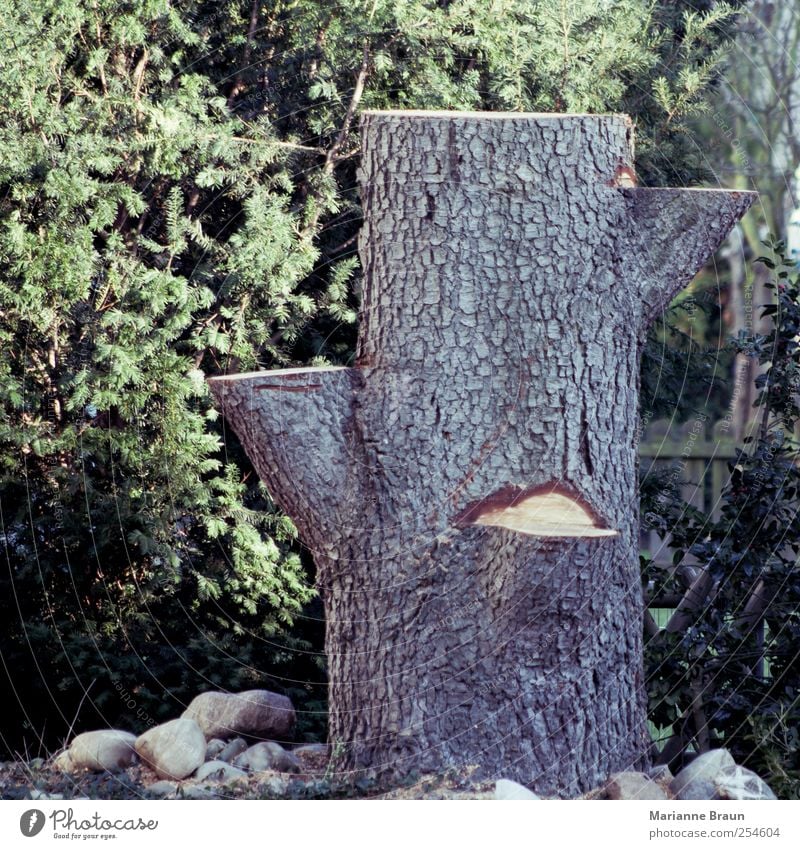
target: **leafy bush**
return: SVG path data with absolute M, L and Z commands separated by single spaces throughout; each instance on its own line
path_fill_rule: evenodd
M 800 471 L 796 427 L 800 419 L 800 272 L 782 253 L 782 243 L 769 243 L 773 258 L 761 258 L 773 271 L 774 302 L 763 307 L 763 316 L 771 319 L 772 329 L 762 336 L 739 335 L 735 347 L 765 367 L 757 382 L 760 425 L 757 435 L 748 438 L 730 466 L 730 480 L 722 495 L 718 520 L 681 502 L 677 492 L 650 490 L 643 512 L 658 529 L 671 531 L 676 570 L 666 575 L 646 567 L 645 579 L 656 581 L 656 593 L 683 593 L 677 576 L 688 554 L 710 578 L 708 591 L 696 601 L 691 626 L 679 633 L 661 632 L 646 644 L 652 720 L 660 727 L 674 726 L 685 742 L 700 750 L 724 744 L 738 761 L 771 778 L 775 790 L 785 797 L 796 797 L 800 789 L 800 749 L 797 744 L 800 715 L 800 573 L 797 562 L 800 551 Z

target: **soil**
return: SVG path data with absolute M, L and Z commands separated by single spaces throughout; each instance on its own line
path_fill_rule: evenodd
M 473 781 L 468 770 L 462 773 L 451 771 L 444 775 L 410 776 L 402 785 L 389 787 L 362 780 L 352 783 L 328 774 L 323 759 L 307 759 L 303 765 L 308 771 L 300 774 L 260 773 L 226 783 L 188 780 L 176 783 L 176 792 L 163 797 L 155 797 L 147 788 L 159 780 L 151 770 L 140 764 L 112 773 L 95 773 L 86 771 L 68 775 L 40 758 L 29 762 L 18 761 L 0 763 L 0 799 L 12 800 L 137 799 L 167 798 L 172 799 L 396 799 L 400 800 L 491 799 L 494 794 L 494 781 Z

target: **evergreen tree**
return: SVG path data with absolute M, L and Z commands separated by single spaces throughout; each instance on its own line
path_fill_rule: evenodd
M 4 3 L 0 78 L 8 94 L 0 108 L 0 214 L 0 335 L 3 353 L 0 363 L 0 503 L 5 565 L 3 659 L 35 731 L 57 709 L 68 724 L 82 691 L 92 685 L 87 701 L 109 721 L 131 712 L 115 694 L 124 686 L 147 716 L 174 715 L 198 689 L 264 678 L 256 667 L 279 660 L 271 641 L 288 626 L 312 593 L 286 520 L 270 511 L 239 457 L 223 453 L 220 427 L 198 368 L 203 355 L 236 357 L 244 367 L 253 366 L 269 334 L 305 321 L 314 304 L 295 289 L 316 259 L 309 238 L 299 238 L 280 146 L 264 126 L 254 131 L 233 115 L 207 76 L 192 67 L 206 50 L 190 19 L 161 2 L 43 2 L 23 9 Z

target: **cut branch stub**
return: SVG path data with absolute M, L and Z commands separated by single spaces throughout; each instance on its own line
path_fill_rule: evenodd
M 659 189 L 640 188 L 621 190 L 628 202 L 632 228 L 627 248 L 632 261 L 640 265 L 635 271 L 644 282 L 639 291 L 644 305 L 644 329 L 666 308 L 678 291 L 686 285 L 709 258 L 709 246 L 718 246 L 753 202 L 754 193 L 722 190 L 694 189 Z
M 456 518 L 455 525 L 463 528 L 470 524 L 492 527 L 501 527 L 521 533 L 542 537 L 577 537 L 592 538 L 616 535 L 617 531 L 606 527 L 602 520 L 588 504 L 582 502 L 580 497 L 557 485 L 529 489 L 507 485 L 480 502 L 470 506 Z
M 315 554 L 326 609 L 331 739 L 343 743 L 336 767 L 397 775 L 467 764 L 525 782 L 541 793 L 576 795 L 602 782 L 609 773 L 643 764 L 648 748 L 641 650 L 642 616 L 636 500 L 639 351 L 644 332 L 664 305 L 716 248 L 753 199 L 751 193 L 623 188 L 619 176 L 633 171 L 632 127 L 626 116 L 397 112 L 366 112 L 362 117 L 362 195 L 365 221 L 359 239 L 365 285 L 354 369 L 271 372 L 212 381 L 212 390 L 268 487 Z
M 345 368 L 328 367 L 324 368 L 300 368 L 259 372 L 209 379 L 210 388 L 227 419 L 232 422 L 258 474 L 306 539 L 320 540 L 331 531 L 329 525 L 346 521 L 349 504 L 348 493 L 358 497 L 356 478 L 347 457 L 352 447 L 349 443 L 348 420 L 352 418 L 353 371 Z M 309 444 L 313 442 L 313 462 L 309 462 Z M 285 489 L 286 480 L 292 480 L 291 489 Z M 297 439 L 303 431 L 307 439 Z

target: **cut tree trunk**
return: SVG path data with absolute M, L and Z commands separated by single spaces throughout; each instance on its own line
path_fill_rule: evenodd
M 639 353 L 647 327 L 715 249 L 753 200 L 744 192 L 630 188 L 633 131 L 627 117 L 482 113 L 366 112 L 362 118 L 364 224 L 359 242 L 365 283 L 355 368 L 296 369 L 217 378 L 211 382 L 215 397 L 278 504 L 286 511 L 315 555 L 326 612 L 330 692 L 330 735 L 339 769 L 394 777 L 475 765 L 482 775 L 517 779 L 541 793 L 573 797 L 595 786 L 611 772 L 642 766 L 648 755 L 642 653 L 642 598 L 637 549 L 637 437 Z

